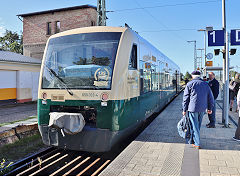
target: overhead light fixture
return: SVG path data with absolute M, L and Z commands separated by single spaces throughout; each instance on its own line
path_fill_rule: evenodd
M 220 51 L 220 49 L 214 49 L 214 53 L 215 55 L 219 55 Z
M 206 26 L 206 31 L 213 31 L 213 27 L 211 26 L 207 27 Z
M 236 49 L 231 49 L 230 51 L 230 55 L 234 55 L 236 53 Z

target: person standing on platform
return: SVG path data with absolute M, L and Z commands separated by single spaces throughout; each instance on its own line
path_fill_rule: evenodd
M 236 74 L 235 77 L 235 79 L 230 82 L 229 85 L 229 90 L 230 106 L 230 111 L 232 111 L 234 100 L 237 95 L 240 85 L 240 83 L 239 74 Z M 236 111 L 237 113 L 237 108 Z
M 218 96 L 219 92 L 219 83 L 215 78 L 215 74 L 213 72 L 209 72 L 208 74 L 209 76 L 209 80 L 208 84 L 210 87 L 214 97 L 214 101 L 213 105 L 212 114 L 208 114 L 208 116 L 210 123 L 206 124 L 207 128 L 215 128 L 216 116 L 215 118 L 216 106 L 216 100 Z
M 203 116 L 205 113 L 207 109 L 207 114 L 211 114 L 214 102 L 214 98 L 211 90 L 208 84 L 200 78 L 200 72 L 198 71 L 194 71 L 191 73 L 193 79 L 186 86 L 184 91 L 183 100 L 182 104 L 183 110 L 182 114 L 185 116 L 188 110 L 188 114 L 190 121 L 191 125 L 190 136 L 188 143 L 193 145 L 193 147 L 199 149 L 200 147 L 200 129 L 202 121 Z
M 236 135 L 232 138 L 235 140 L 240 142 L 240 90 L 239 88 L 237 95 L 237 104 L 238 108 L 239 112 L 238 110 L 239 115 L 237 116 L 239 116 L 238 120 L 238 124 L 235 134 Z

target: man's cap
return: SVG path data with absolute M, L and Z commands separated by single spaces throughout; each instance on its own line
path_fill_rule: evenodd
M 190 74 L 193 75 L 199 75 L 202 74 L 198 71 L 194 71 Z

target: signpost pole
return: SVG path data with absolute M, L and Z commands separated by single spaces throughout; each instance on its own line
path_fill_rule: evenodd
M 226 100 L 230 100 L 229 99 L 229 35 L 227 31 L 226 33 L 226 54 L 225 52 L 226 56 L 226 75 L 225 79 L 226 79 L 225 85 L 226 89 L 225 94 L 226 92 Z M 225 125 L 223 126 L 228 127 L 229 127 L 229 117 L 228 113 L 229 105 L 228 101 L 227 101 L 225 105 L 226 110 L 225 111 Z
M 223 51 L 222 49 L 223 57 L 223 80 L 222 78 L 223 82 L 223 104 L 222 119 L 222 123 L 226 124 L 225 123 L 226 115 L 228 115 L 228 112 L 225 112 L 229 110 L 225 108 L 227 108 L 228 100 L 225 98 L 227 98 L 226 94 L 227 96 L 226 83 L 227 85 L 226 80 L 226 40 L 224 42 Z M 222 0 L 222 26 L 223 24 L 222 28 L 224 32 L 224 39 L 226 39 L 226 21 L 225 6 L 225 0 Z
M 207 32 L 205 29 L 204 34 L 204 67 L 205 69 L 203 74 L 205 77 L 207 73 L 206 68 L 206 60 L 207 62 L 206 57 L 206 32 Z
M 196 40 L 194 43 L 194 70 L 197 70 L 197 59 L 196 46 Z

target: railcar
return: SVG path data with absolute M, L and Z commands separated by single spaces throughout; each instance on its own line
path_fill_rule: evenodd
M 44 143 L 51 146 L 55 146 L 68 149 L 95 152 L 100 152 L 109 151 L 114 144 L 128 136 L 132 132 L 143 122 L 155 112 L 157 112 L 167 104 L 180 88 L 179 84 L 180 80 L 180 70 L 177 65 L 134 31 L 128 27 L 112 27 L 101 26 L 81 28 L 67 31 L 53 35 L 48 39 L 43 58 L 39 81 L 38 102 L 38 126 Z

